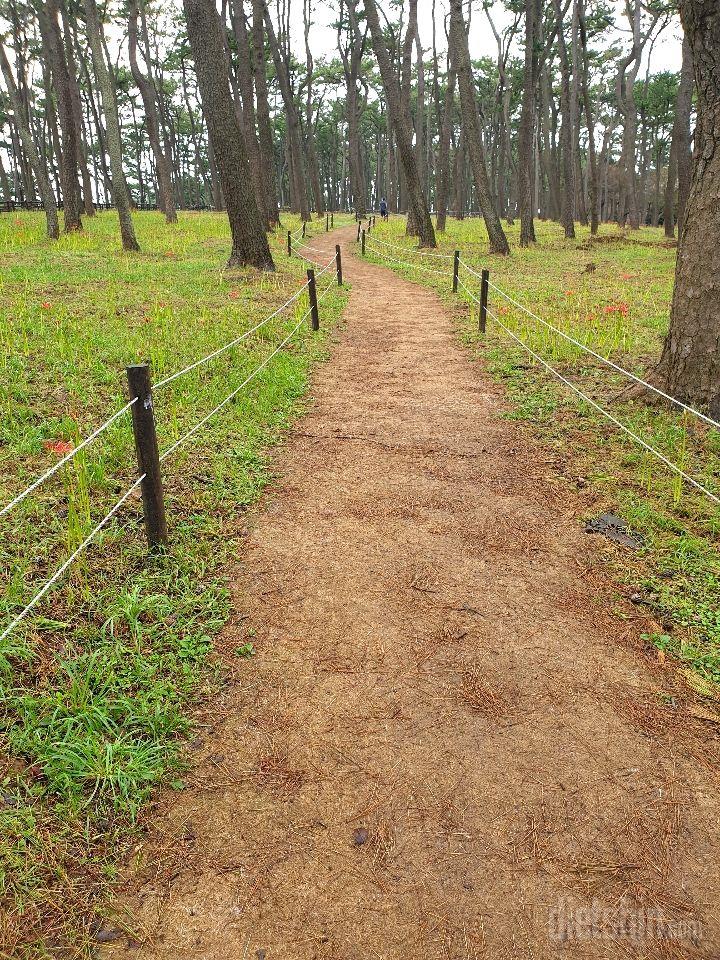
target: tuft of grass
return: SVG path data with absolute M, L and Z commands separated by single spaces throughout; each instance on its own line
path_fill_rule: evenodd
M 535 437 L 565 456 L 568 476 L 587 478 L 595 515 L 609 509 L 622 515 L 644 538 L 645 548 L 632 556 L 616 553 L 615 575 L 641 598 L 663 626 L 647 640 L 676 657 L 697 679 L 705 693 L 720 682 L 720 561 L 718 553 L 720 513 L 713 503 L 622 433 L 598 412 L 567 389 L 489 319 L 486 338 L 477 332 L 477 306 L 461 288 L 459 297 L 451 296 L 452 262 L 424 258 L 405 234 L 405 219 L 395 218 L 373 231 L 377 237 L 405 248 L 386 252 L 408 265 L 395 265 L 369 246 L 367 255 L 413 280 L 431 286 L 459 310 L 459 335 L 475 357 L 483 357 L 491 374 L 505 385 L 511 406 L 505 417 L 523 422 Z M 577 240 L 567 241 L 559 224 L 537 222 L 538 244 L 525 250 L 517 245 L 519 225 L 507 228 L 513 254 L 507 258 L 489 255 L 486 228 L 481 220 L 449 221 L 446 234 L 438 234 L 439 253 L 450 254 L 457 248 L 472 269 L 489 268 L 491 281 L 518 304 L 490 288 L 489 310 L 538 354 L 662 454 L 717 495 L 720 470 L 720 432 L 671 407 L 628 400 L 623 392 L 629 381 L 521 310 L 518 303 L 581 343 L 639 376 L 647 376 L 657 360 L 668 325 L 676 252 L 659 229 L 622 232 L 613 225 L 602 225 L 597 239 L 579 225 Z M 479 280 L 463 268 L 459 279 L 478 296 Z M 446 266 L 443 277 L 421 270 L 421 266 Z
M 183 742 L 190 732 L 193 705 L 223 681 L 224 667 L 212 647 L 231 610 L 225 575 L 242 515 L 272 477 L 267 453 L 301 409 L 312 365 L 326 356 L 326 332 L 345 304 L 342 291 L 332 290 L 322 303 L 322 331 L 312 335 L 308 324 L 215 418 L 162 465 L 171 543 L 167 553 L 147 556 L 139 500 L 132 497 L 31 617 L 0 643 L 0 954 L 34 960 L 55 951 L 74 957 L 94 956 L 90 925 L 145 802 L 159 784 L 182 790 Z M 126 255 L 118 247 L 116 219 L 110 212 L 85 221 L 85 232 L 50 243 L 43 235 L 42 215 L 1 216 L 0 355 L 5 375 L 0 381 L 0 506 L 12 497 L 125 402 L 124 367 L 148 359 L 156 381 L 233 339 L 273 311 L 305 281 L 305 262 L 286 258 L 283 231 L 270 238 L 278 270 L 271 275 L 223 269 L 229 246 L 227 219 L 223 215 L 182 213 L 173 228 L 154 212 L 135 216 L 142 254 Z M 137 471 L 129 417 L 124 417 L 0 521 L 0 558 L 4 588 L 0 597 L 0 632 L 133 481 Z M 155 392 L 155 409 L 162 452 L 240 384 L 289 332 L 308 307 L 305 294 L 297 304 L 226 354 Z M 283 228 L 297 229 L 290 217 Z

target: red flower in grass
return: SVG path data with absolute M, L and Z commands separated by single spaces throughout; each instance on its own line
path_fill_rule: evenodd
M 625 274 L 621 274 L 621 279 L 625 280 L 629 280 L 634 278 L 634 274 L 623 273 Z
M 48 301 L 43 301 L 41 304 L 41 308 L 45 310 L 48 310 L 52 308 L 52 304 Z
M 66 455 L 74 449 L 73 444 L 67 441 L 61 440 L 43 440 L 43 445 L 47 450 L 62 456 Z
M 23 225 L 23 221 L 19 218 L 16 218 L 14 222 L 16 227 L 17 226 L 19 227 Z
M 238 299 L 240 296 L 240 292 L 237 290 L 231 290 L 229 293 L 229 297 L 232 299 Z
M 607 314 L 617 313 L 624 316 L 628 315 L 629 307 L 627 303 L 621 303 L 617 304 L 611 305 L 606 306 L 604 312 Z
M 566 290 L 565 293 L 566 296 L 571 297 L 569 296 L 574 296 L 576 293 L 576 291 L 574 290 Z

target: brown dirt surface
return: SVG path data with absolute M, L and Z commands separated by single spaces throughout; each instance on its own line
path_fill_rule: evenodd
M 234 578 L 234 617 L 220 645 L 229 652 L 251 638 L 257 655 L 237 662 L 230 684 L 201 714 L 191 773 L 182 792 L 161 796 L 148 818 L 146 835 L 126 873 L 125 900 L 118 907 L 136 938 L 101 947 L 101 957 L 133 956 L 148 960 L 362 960 L 428 960 L 582 958 L 716 958 L 720 956 L 717 728 L 694 718 L 668 690 L 673 668 L 652 662 L 638 638 L 643 625 L 613 617 L 610 587 L 593 569 L 599 545 L 584 533 L 575 496 L 547 479 L 548 467 L 519 426 L 501 418 L 503 394 L 460 345 L 451 314 L 435 294 L 355 257 L 354 228 L 312 240 L 329 254 L 340 235 L 352 293 L 328 363 L 316 369 L 309 407 L 276 456 L 277 481 L 247 524 Z M 629 915 L 636 928 L 618 929 L 617 914 Z

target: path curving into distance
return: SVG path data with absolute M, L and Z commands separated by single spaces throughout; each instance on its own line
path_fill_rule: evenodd
M 340 237 L 352 293 L 328 362 L 315 369 L 311 404 L 276 455 L 277 482 L 252 515 L 237 558 L 233 619 L 220 645 L 230 651 L 252 636 L 257 655 L 237 665 L 232 684 L 204 710 L 185 791 L 159 798 L 137 867 L 128 870 L 126 903 L 142 943 L 102 946 L 101 957 L 131 956 L 149 960 L 365 960 L 540 960 L 544 958 L 717 958 L 720 954 L 720 802 L 716 729 L 688 715 L 679 692 L 672 710 L 663 696 L 674 673 L 651 661 L 638 638 L 649 622 L 632 606 L 624 623 L 610 612 L 619 603 L 597 569 L 598 544 L 583 533 L 577 496 L 552 473 L 562 458 L 531 449 L 521 429 L 502 418 L 503 395 L 461 346 L 450 313 L 434 293 L 355 257 L 354 227 L 311 239 L 324 263 Z M 630 933 L 617 928 L 627 913 Z

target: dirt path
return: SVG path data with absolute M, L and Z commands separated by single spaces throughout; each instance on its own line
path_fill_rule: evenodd
M 279 481 L 253 517 L 238 561 L 234 624 L 224 638 L 229 651 L 251 636 L 258 654 L 238 668 L 236 681 L 208 711 L 188 789 L 158 803 L 137 872 L 129 878 L 129 906 L 148 938 L 143 945 L 104 947 L 102 957 L 129 954 L 155 960 L 274 958 L 422 960 L 570 957 L 720 957 L 719 798 L 701 725 L 662 701 L 663 677 L 626 636 L 590 569 L 599 546 L 583 533 L 569 488 L 547 481 L 551 468 L 530 450 L 517 427 L 499 418 L 501 395 L 458 344 L 451 319 L 436 295 L 354 258 L 353 229 L 341 231 L 352 294 L 331 361 L 315 372 L 312 404 L 278 457 Z M 640 938 L 621 934 L 612 924 L 627 907 Z M 330 252 L 338 234 L 312 240 Z

